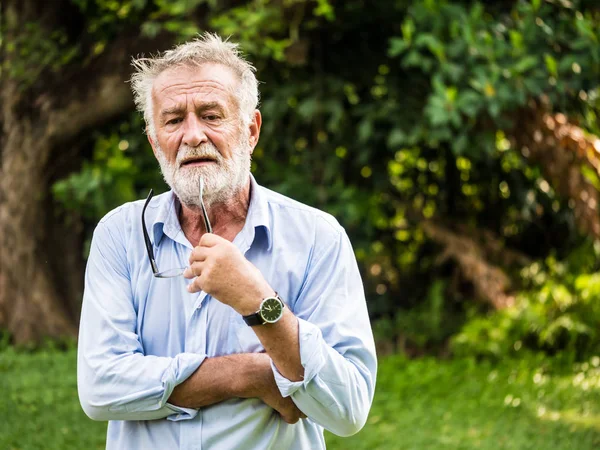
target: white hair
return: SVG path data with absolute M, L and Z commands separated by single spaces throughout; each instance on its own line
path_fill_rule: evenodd
M 155 131 L 152 117 L 153 113 L 152 90 L 153 84 L 158 75 L 170 68 L 181 66 L 197 66 L 207 63 L 217 63 L 230 68 L 240 81 L 238 96 L 241 120 L 246 125 L 252 120 L 253 112 L 257 108 L 259 99 L 258 82 L 255 76 L 255 67 L 244 58 L 239 49 L 239 44 L 233 43 L 223 39 L 216 34 L 206 32 L 192 41 L 179 45 L 172 49 L 160 54 L 146 58 L 142 57 L 133 59 L 132 64 L 135 69 L 130 81 L 137 109 L 142 113 L 151 136 L 155 139 Z

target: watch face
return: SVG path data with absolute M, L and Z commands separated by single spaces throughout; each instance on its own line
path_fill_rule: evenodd
M 277 321 L 281 317 L 282 313 L 282 303 L 278 299 L 274 298 L 266 298 L 262 303 L 260 309 L 260 313 L 262 317 L 265 321 L 269 323 L 273 323 Z

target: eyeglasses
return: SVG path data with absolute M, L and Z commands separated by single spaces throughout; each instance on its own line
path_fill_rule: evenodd
M 142 228 L 148 256 L 152 269 L 154 278 L 171 278 L 181 276 L 185 270 L 185 267 L 169 269 L 161 272 L 156 263 L 153 250 L 153 246 L 150 240 L 145 221 L 145 211 L 153 196 L 153 191 L 151 188 L 142 211 Z M 207 213 L 203 200 L 204 181 L 202 175 L 199 178 L 199 196 L 200 204 L 207 232 L 212 234 L 212 228 Z

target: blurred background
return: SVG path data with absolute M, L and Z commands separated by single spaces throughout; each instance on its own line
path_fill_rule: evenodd
M 240 43 L 261 81 L 262 136 L 251 166 L 260 184 L 335 215 L 350 235 L 362 273 L 380 360 L 376 398 L 366 427 L 357 435 L 344 439 L 326 434 L 331 449 L 600 449 L 600 119 L 600 4 L 597 0 L 463 1 L 403 0 L 248 0 L 4 0 L 0 13 L 0 125 L 0 449 L 103 449 L 106 424 L 90 421 L 81 410 L 77 399 L 75 341 L 89 241 L 96 223 L 106 212 L 125 202 L 145 197 L 149 189 L 166 190 L 129 91 L 131 56 L 159 52 L 209 29 Z

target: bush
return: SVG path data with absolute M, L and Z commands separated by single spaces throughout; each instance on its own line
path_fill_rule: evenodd
M 600 335 L 597 328 L 600 322 L 600 273 L 590 273 L 577 274 L 581 265 L 573 257 L 564 264 L 558 263 L 552 258 L 547 259 L 544 267 L 539 263 L 533 263 L 522 271 L 523 279 L 533 286 L 517 295 L 513 306 L 469 321 L 452 341 L 452 350 L 459 355 L 471 355 L 497 358 L 524 350 L 539 351 L 549 354 L 563 354 L 574 360 L 580 360 L 589 357 L 600 346 Z M 581 252 L 576 252 L 577 259 L 581 257 Z

